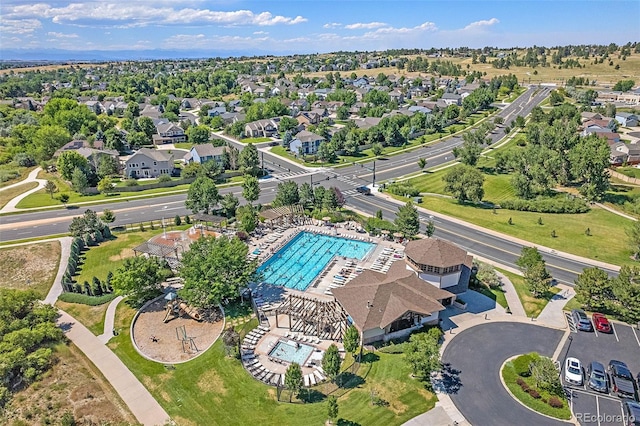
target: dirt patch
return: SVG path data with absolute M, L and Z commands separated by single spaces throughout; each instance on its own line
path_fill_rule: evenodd
M 390 403 L 389 408 L 392 411 L 397 415 L 405 412 L 408 408 L 408 406 L 400 401 L 400 396 L 406 392 L 406 384 L 396 379 L 389 379 L 384 381 L 384 386 L 378 386 L 376 390 L 378 391 L 378 396 L 382 399 Z
M 183 313 L 178 317 L 172 315 L 167 322 L 163 322 L 166 315 L 165 307 L 167 302 L 164 298 L 153 302 L 140 313 L 133 327 L 133 338 L 139 350 L 146 356 L 159 362 L 173 363 L 186 361 L 195 357 L 211 346 L 222 332 L 223 322 L 221 313 L 216 309 L 210 320 L 197 321 Z M 187 340 L 183 343 L 183 328 L 186 332 Z M 207 315 L 202 315 L 207 319 Z
M 110 261 L 118 261 L 122 260 L 126 258 L 133 257 L 135 256 L 133 249 L 129 248 L 124 248 L 119 254 L 108 257 Z
M 60 244 L 57 240 L 52 242 L 26 245 L 8 248 L 0 250 L 0 283 L 0 287 L 18 289 L 33 289 L 45 296 L 52 284 L 56 276 L 61 252 Z
M 61 345 L 56 348 L 57 362 L 42 380 L 17 393 L 4 412 L 0 413 L 0 424 L 61 424 L 61 418 L 66 413 L 72 413 L 77 424 L 108 424 L 137 423 L 134 417 L 107 381 L 72 343 L 69 347 Z
M 206 392 L 210 392 L 223 395 L 226 395 L 227 391 L 222 380 L 218 376 L 215 370 L 211 369 L 200 376 L 197 384 L 201 391 Z

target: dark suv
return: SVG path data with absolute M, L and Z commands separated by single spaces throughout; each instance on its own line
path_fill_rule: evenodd
M 607 376 L 605 371 L 605 367 L 600 363 L 596 361 L 592 361 L 589 365 L 587 371 L 587 376 L 588 384 L 589 388 L 598 392 L 608 393 L 608 383 Z
M 578 330 L 582 331 L 586 331 L 590 332 L 593 331 L 593 326 L 591 322 L 584 311 L 580 309 L 573 309 L 571 314 L 574 324 Z
M 636 402 L 628 400 L 623 402 L 624 417 L 625 425 L 632 426 L 640 426 L 640 404 Z

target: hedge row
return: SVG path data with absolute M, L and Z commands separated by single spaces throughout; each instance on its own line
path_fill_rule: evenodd
M 82 304 L 92 306 L 96 306 L 104 304 L 110 302 L 117 297 L 115 294 L 104 294 L 100 296 L 90 296 L 85 294 L 79 293 L 73 293 L 67 292 L 61 294 L 58 299 L 64 302 Z
M 500 208 L 512 210 L 546 213 L 586 213 L 591 209 L 584 200 L 579 198 L 542 198 L 530 200 L 516 199 L 509 199 L 502 202 L 501 201 Z

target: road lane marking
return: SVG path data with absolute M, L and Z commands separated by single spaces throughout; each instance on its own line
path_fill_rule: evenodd
M 636 341 L 638 344 L 639 347 L 640 345 L 640 341 L 637 334 L 636 333 L 635 329 L 631 326 L 629 326 L 631 329 L 635 337 Z
M 611 322 L 611 326 L 615 337 L 617 341 L 618 343 L 619 341 L 619 337 L 618 339 L 617 333 L 615 329 L 614 324 L 615 323 Z
M 600 412 L 599 401 L 599 397 L 597 396 L 595 397 L 596 401 L 597 419 L 598 426 L 600 426 L 601 422 L 600 421 Z
M 31 231 L 24 231 L 26 232 L 21 232 L 15 234 L 17 235 L 21 235 L 30 234 L 33 232 Z

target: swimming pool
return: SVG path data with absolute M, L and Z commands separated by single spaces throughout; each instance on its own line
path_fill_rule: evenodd
M 295 362 L 302 366 L 303 366 L 315 348 L 308 345 L 286 340 L 279 340 L 269 354 L 270 357 L 276 358 L 290 363 Z
M 327 265 L 334 256 L 363 259 L 375 245 L 371 243 L 350 239 L 307 232 L 300 232 L 290 241 L 257 269 L 263 274 L 263 282 L 275 285 L 282 285 L 286 287 L 303 291 L 315 280 L 318 275 Z

